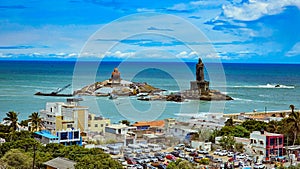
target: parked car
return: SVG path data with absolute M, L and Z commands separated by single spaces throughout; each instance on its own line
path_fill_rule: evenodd
M 134 165 L 138 163 L 132 158 L 128 158 L 127 160 L 127 164 L 133 164 Z
M 209 155 L 205 155 L 205 158 L 207 158 L 211 160 L 215 159 L 214 158 L 213 156 Z
M 265 165 L 261 163 L 255 163 L 253 167 L 255 169 L 264 169 L 265 167 Z
M 173 148 L 175 149 L 173 150 L 183 150 L 185 146 L 184 144 L 179 144 Z
M 133 166 L 137 169 L 143 169 L 143 166 L 139 164 L 137 164 Z
M 194 160 L 196 162 L 200 163 L 200 162 L 203 157 L 194 157 L 193 161 Z
M 196 149 L 194 149 L 194 148 L 190 146 L 186 146 L 185 149 L 185 151 L 190 152 L 196 151 Z
M 174 151 L 170 153 L 176 157 L 180 157 L 179 156 L 180 153 L 178 151 Z
M 157 162 L 160 161 L 156 158 L 152 158 L 151 157 L 150 162 Z
M 196 151 L 200 154 L 209 154 L 209 152 L 205 150 L 199 149 L 201 150 Z
M 215 155 L 219 155 L 219 154 L 221 151 L 222 150 L 218 149 L 216 151 L 215 150 L 213 154 Z
M 176 160 L 176 157 L 175 156 L 171 154 L 167 154 L 166 157 L 166 159 L 174 161 Z
M 232 152 L 228 152 L 227 155 L 229 157 L 234 157 L 234 153 Z
M 165 161 L 165 160 L 166 159 L 161 156 L 156 156 L 157 159 L 162 162 Z
M 236 159 L 245 159 L 247 157 L 243 154 L 238 154 L 236 157 Z
M 161 164 L 156 167 L 159 169 L 166 169 L 167 167 L 165 164 Z
M 221 150 L 223 151 L 219 152 L 219 155 L 222 156 L 227 156 L 227 150 Z
M 194 157 L 198 156 L 198 153 L 196 152 L 190 152 L 189 155 Z

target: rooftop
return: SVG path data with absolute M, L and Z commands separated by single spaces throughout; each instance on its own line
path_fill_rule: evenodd
M 34 133 L 50 139 L 58 139 L 58 137 L 54 135 L 52 135 L 49 131 L 45 130 L 40 131 Z
M 144 126 L 157 127 L 164 127 L 164 122 L 165 124 L 164 120 L 158 120 L 156 121 L 142 121 L 134 123 L 133 126 L 137 126 L 136 127 L 140 126 Z
M 50 160 L 44 163 L 46 165 L 52 167 L 56 169 L 75 169 L 74 165 L 77 163 L 73 161 L 65 158 L 57 157 L 57 158 Z

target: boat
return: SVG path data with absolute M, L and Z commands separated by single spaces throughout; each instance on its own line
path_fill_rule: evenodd
M 65 97 L 71 97 L 74 95 L 72 94 L 59 94 L 54 92 L 48 93 L 36 92 L 38 93 L 33 94 L 39 96 L 50 96 Z
M 46 93 L 40 92 L 35 93 L 34 95 L 41 96 L 49 96 L 64 97 L 71 97 L 75 95 L 71 94 L 60 94 L 60 92 L 61 92 L 70 86 L 72 85 L 70 84 L 67 85 L 62 88 L 58 88 L 57 90 L 50 93 Z

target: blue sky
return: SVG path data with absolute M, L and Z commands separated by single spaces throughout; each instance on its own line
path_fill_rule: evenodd
M 0 0 L 0 60 L 7 60 L 11 59 L 16 60 L 24 59 L 39 60 L 73 60 L 77 58 L 119 60 L 130 58 L 137 60 L 171 60 L 177 58 L 188 61 L 196 61 L 199 56 L 209 61 L 218 60 L 224 62 L 248 62 L 271 63 L 300 63 L 300 0 L 236 0 L 232 1 L 220 0 L 195 0 L 189 1 L 167 0 L 159 1 L 141 0 L 56 0 L 52 1 L 40 0 Z M 215 50 L 202 52 L 208 42 Z M 198 34 L 202 34 L 208 41 L 203 42 L 197 41 Z M 190 29 L 195 26 L 201 33 L 191 35 Z M 159 13 L 158 17 L 147 18 L 149 12 Z M 97 48 L 106 49 L 107 43 L 115 45 L 108 50 L 96 50 Z M 114 34 L 120 35 L 125 32 L 131 36 L 120 38 Z M 104 34 L 102 30 L 106 28 L 111 31 Z M 135 30 L 140 34 L 134 36 Z M 170 21 L 170 16 L 174 18 L 173 22 Z M 194 47 L 200 51 L 193 51 Z M 163 14 L 169 14 L 166 18 Z M 186 38 L 183 40 L 177 37 Z M 117 24 L 119 28 L 114 28 Z M 165 54 L 162 58 L 161 54 Z

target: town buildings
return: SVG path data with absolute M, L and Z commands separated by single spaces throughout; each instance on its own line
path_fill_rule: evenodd
M 263 131 L 253 131 L 250 135 L 250 144 L 254 152 L 264 158 L 267 158 L 283 156 L 284 141 L 284 137 L 283 134 L 270 133 L 262 130 Z

